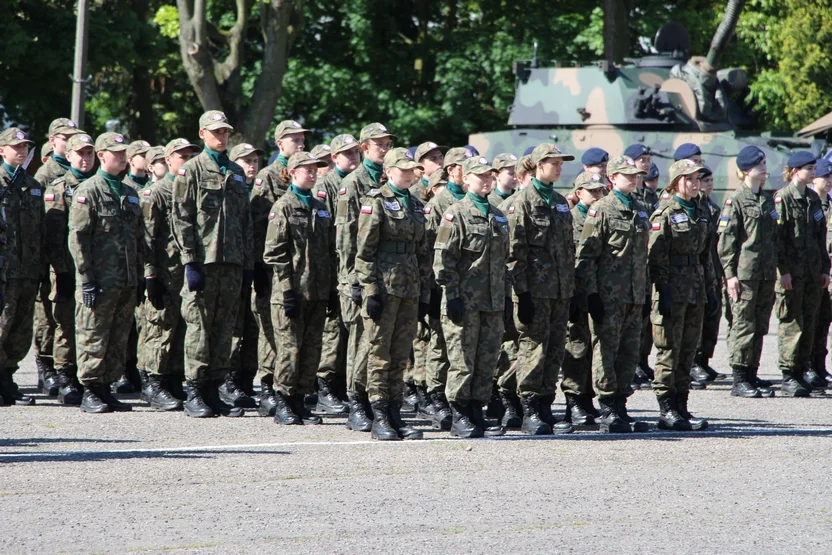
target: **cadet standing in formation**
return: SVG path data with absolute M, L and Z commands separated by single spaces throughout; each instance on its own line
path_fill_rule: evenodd
M 828 338 L 830 323 L 832 323 L 832 303 L 830 297 L 829 288 L 823 289 L 814 340 L 812 367 L 817 374 L 825 381 L 828 387 L 832 387 L 832 375 L 827 371 L 826 358 L 828 351 Z M 813 181 L 812 188 L 820 197 L 821 206 L 825 214 L 827 226 L 827 253 L 832 245 L 832 227 L 829 222 L 832 217 L 832 204 L 830 194 L 832 187 L 832 162 L 824 158 L 817 160 L 816 165 L 815 177 Z

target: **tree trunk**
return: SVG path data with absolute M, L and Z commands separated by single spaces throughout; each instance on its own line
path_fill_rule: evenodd
M 154 144 L 155 140 L 155 121 L 153 109 L 151 83 L 148 67 L 143 62 L 139 62 L 133 69 L 132 80 L 134 99 L 134 107 L 138 114 L 138 119 L 135 136 Z M 145 23 L 148 21 L 148 14 L 149 4 L 148 0 L 132 0 L 132 8 L 138 21 Z M 139 51 L 147 45 L 140 43 L 136 45 Z
M 629 53 L 630 46 L 629 43 L 628 4 L 627 0 L 604 0 L 604 57 L 606 61 L 610 63 L 621 64 L 623 60 Z

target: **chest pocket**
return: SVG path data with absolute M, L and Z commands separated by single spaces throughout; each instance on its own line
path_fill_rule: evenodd
M 488 244 L 489 229 L 486 225 L 478 223 L 473 225 L 468 225 L 465 231 L 462 244 L 463 250 L 474 252 L 483 252 Z
M 407 218 L 407 214 L 398 201 L 395 201 L 398 210 L 392 209 L 392 201 L 382 199 L 380 203 L 384 212 L 388 224 L 386 231 L 386 237 L 383 232 L 382 237 L 388 240 L 394 240 L 401 241 L 410 240 L 411 231 L 413 224 L 411 220 Z
M 200 191 L 200 201 L 199 205 L 201 209 L 207 212 L 218 212 L 223 202 L 223 192 L 222 183 L 218 180 L 212 179 L 200 181 L 199 185 Z
M 686 213 L 682 216 L 683 213 L 680 212 L 671 214 L 670 222 L 671 232 L 674 237 L 686 238 L 690 235 L 691 229 L 691 225 L 690 220 Z
M 749 219 L 760 219 L 762 214 L 761 208 L 757 205 L 751 204 L 744 204 L 743 209 L 744 215 Z
M 102 228 L 105 232 L 109 233 L 116 229 L 119 224 L 119 206 L 113 203 L 104 203 L 99 211 L 99 218 L 102 224 Z
M 544 209 L 537 209 L 530 213 L 530 227 L 527 231 L 528 241 L 531 246 L 542 247 L 546 245 L 552 224 L 550 213 Z
M 296 239 L 304 240 L 308 237 L 309 229 L 309 225 L 308 218 L 303 213 L 293 213 L 288 217 L 288 221 L 292 237 Z
M 610 231 L 609 244 L 611 248 L 617 251 L 623 249 L 628 243 L 632 230 L 632 223 L 626 220 L 614 218 L 610 218 L 608 221 L 608 226 Z

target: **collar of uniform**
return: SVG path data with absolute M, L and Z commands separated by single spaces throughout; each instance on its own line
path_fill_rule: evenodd
M 198 155 L 202 160 L 202 169 L 205 171 L 222 175 L 219 165 L 208 155 L 206 150 L 204 150 Z
M 799 187 L 794 183 L 789 183 L 788 187 L 791 189 L 791 194 L 798 200 L 803 200 L 807 195 L 801 192 Z
M 477 207 L 472 199 L 466 194 L 462 200 L 458 201 L 465 209 L 470 215 L 476 218 L 487 220 L 492 213 L 489 209 L 488 215 L 483 215 L 481 211 Z
M 618 195 L 614 194 L 615 190 L 613 189 L 607 197 L 611 197 L 611 200 L 617 204 L 623 209 L 630 212 L 634 211 L 634 206 L 632 206 L 633 202 L 636 200 L 631 194 L 630 196 L 631 200 L 631 204 L 630 208 L 620 199 Z

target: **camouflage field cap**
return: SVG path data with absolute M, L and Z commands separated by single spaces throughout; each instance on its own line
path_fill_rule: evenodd
M 607 175 L 610 176 L 617 173 L 628 174 L 646 174 L 647 172 L 636 167 L 634 160 L 630 157 L 621 155 L 613 158 L 607 163 Z
M 184 149 L 189 148 L 196 152 L 197 151 L 201 150 L 198 146 L 191 143 L 185 138 L 177 138 L 172 140 L 166 145 L 164 150 L 165 156 L 169 156 L 175 152 Z
M 574 190 L 582 189 L 591 190 L 605 188 L 606 184 L 602 177 L 598 174 L 590 171 L 584 171 L 575 178 L 574 185 Z
M 366 126 L 361 130 L 359 140 L 362 143 L 368 140 L 386 137 L 396 138 L 396 136 L 389 132 L 387 128 L 382 123 L 375 122 Z
M 255 147 L 251 144 L 247 143 L 241 143 L 232 148 L 229 154 L 230 160 L 235 161 L 240 158 L 247 156 L 252 153 L 257 153 L 260 155 L 264 155 L 265 153 L 263 150 Z
M 679 177 L 693 174 L 697 174 L 705 167 L 689 159 L 682 159 L 674 162 L 669 169 L 669 178 L 672 185 Z
M 87 147 L 91 148 L 94 146 L 94 142 L 91 136 L 84 133 L 79 133 L 71 136 L 67 141 L 67 151 L 78 151 L 82 149 Z
M 282 138 L 287 135 L 297 133 L 309 132 L 297 122 L 293 120 L 283 120 L 275 127 L 274 138 L 275 141 Z
M 153 146 L 146 154 L 145 156 L 148 163 L 151 164 L 158 162 L 164 162 L 165 155 L 165 151 L 164 147 L 160 146 Z
M 311 152 L 301 151 L 291 156 L 288 161 L 287 168 L 289 171 L 305 165 L 313 165 L 317 167 L 325 166 L 326 164 L 313 156 Z
M 7 129 L 0 134 L 0 146 L 13 146 L 23 144 L 34 144 L 27 134 L 19 128 L 15 127 L 12 127 Z
M 434 150 L 440 150 L 441 155 L 441 149 L 446 148 L 433 142 L 429 141 L 420 144 L 416 149 L 414 155 L 414 161 L 420 162 L 423 157 L 430 152 Z
M 68 118 L 57 118 L 50 123 L 49 130 L 49 136 L 61 134 L 68 136 L 82 132 L 74 121 Z
M 485 157 L 473 156 L 465 160 L 462 164 L 463 175 L 472 174 L 477 174 L 477 175 L 495 171 L 495 169 L 490 165 Z
M 355 137 L 349 134 L 341 134 L 333 138 L 330 143 L 331 153 L 336 154 L 348 151 L 359 147 L 359 144 Z
M 230 125 L 224 112 L 217 110 L 209 110 L 203 114 L 199 119 L 199 128 L 201 129 L 212 131 L 224 128 L 231 130 L 233 130 L 233 126 Z
M 43 159 L 51 156 L 54 151 L 53 145 L 51 144 L 52 143 L 48 141 L 42 145 L 41 150 L 41 158 Z
M 456 165 L 462 165 L 465 161 L 473 156 L 472 152 L 464 147 L 456 147 L 451 149 L 444 155 L 443 166 L 446 170 L 449 166 Z
M 142 140 L 138 140 L 130 143 L 127 149 L 127 155 L 128 159 L 129 159 L 136 155 L 142 154 L 146 154 L 150 149 L 152 145 L 146 141 Z
M 447 184 L 447 177 L 444 171 L 440 170 L 436 171 L 430 176 L 428 186 L 432 188 L 441 185 Z
M 572 155 L 564 153 L 558 146 L 552 143 L 543 143 L 534 148 L 530 156 L 531 165 L 535 166 L 540 162 L 548 158 L 560 158 L 566 161 L 570 161 L 576 158 Z
M 492 163 L 493 168 L 498 171 L 507 168 L 515 168 L 518 161 L 518 159 L 516 155 L 509 153 L 502 153 L 495 157 Z
M 395 148 L 388 151 L 384 158 L 384 168 L 396 168 L 406 170 L 418 168 L 422 168 L 422 166 L 413 160 L 413 156 L 408 153 L 407 148 L 399 148 Z
M 319 144 L 312 148 L 310 152 L 314 157 L 322 161 L 326 162 L 331 159 L 332 149 L 330 145 L 323 144 Z
M 113 132 L 107 132 L 97 137 L 95 141 L 95 152 L 105 151 L 118 152 L 127 150 L 128 146 L 126 140 L 122 134 Z

